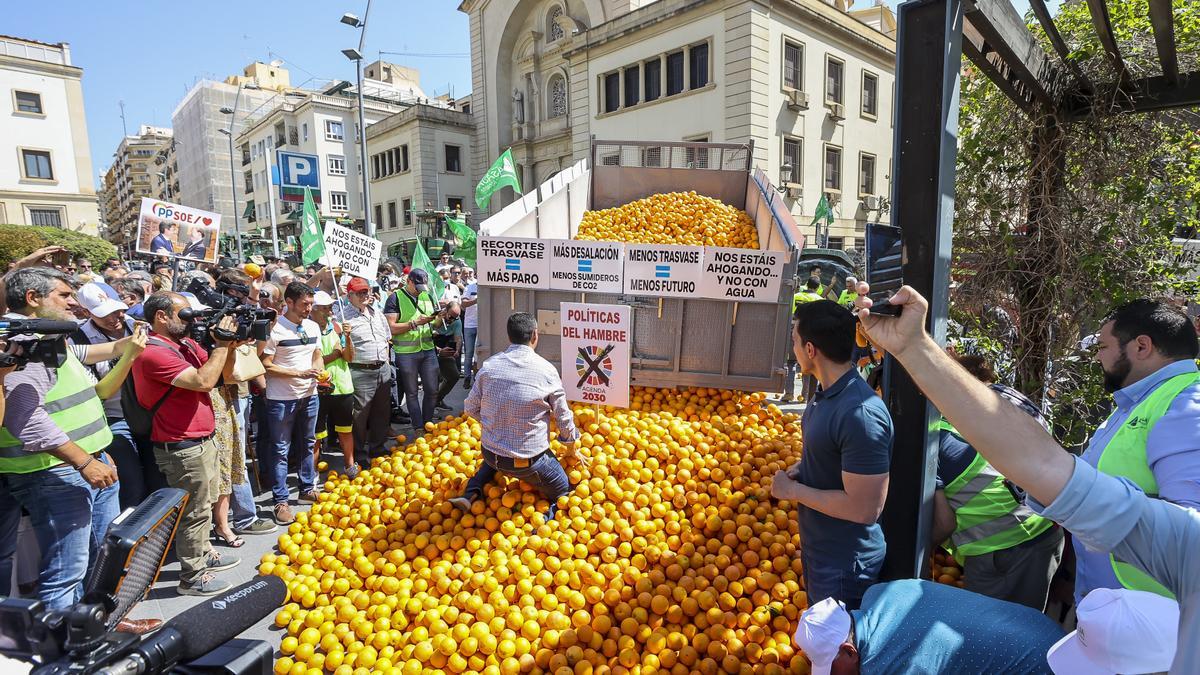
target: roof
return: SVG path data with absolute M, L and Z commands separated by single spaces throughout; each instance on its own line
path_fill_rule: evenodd
M 0 34 L 0 39 L 15 40 L 35 44 L 40 46 L 56 48 L 62 48 L 65 43 L 48 43 L 33 39 L 15 36 Z

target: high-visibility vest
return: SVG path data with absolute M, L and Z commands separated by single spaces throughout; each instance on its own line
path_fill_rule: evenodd
M 857 297 L 857 292 L 849 290 L 845 290 L 841 292 L 837 303 L 848 308 L 853 308 L 853 304 Z
M 1192 372 L 1175 376 L 1160 385 L 1143 401 L 1133 409 L 1125 423 L 1120 427 L 1103 449 L 1097 465 L 1098 470 L 1109 475 L 1127 478 L 1143 490 L 1148 496 L 1156 498 L 1158 494 L 1157 482 L 1148 464 L 1146 447 L 1149 433 L 1177 396 L 1192 385 L 1200 381 L 1200 373 Z M 1110 553 L 1109 558 L 1117 580 L 1127 589 L 1153 592 L 1171 598 L 1175 597 L 1167 588 L 1142 571 L 1131 565 L 1117 560 Z
M 822 300 L 824 298 L 817 293 L 805 290 L 795 293 L 793 298 L 792 311 L 794 313 L 799 304 Z
M 324 368 L 330 373 L 333 388 L 332 395 L 353 394 L 352 376 L 348 365 L 344 358 L 340 358 L 332 362 L 325 364 Z M 342 345 L 342 337 L 335 332 L 331 326 L 329 329 L 320 336 L 319 345 L 323 356 L 327 356 Z
M 954 557 L 961 564 L 966 557 L 980 555 L 1009 548 L 1034 539 L 1053 527 L 1053 522 L 1038 515 L 1017 500 L 1005 482 L 1005 477 L 995 470 L 983 456 L 977 453 L 976 458 L 962 473 L 944 487 L 944 493 L 955 514 L 956 528 L 951 537 Z M 956 429 L 944 419 L 937 424 L 940 430 L 949 432 L 962 439 Z
M 404 333 L 400 333 L 393 336 L 393 348 L 396 354 L 413 353 L 434 349 L 431 324 L 424 324 Z M 411 321 L 419 315 L 427 315 L 433 313 L 436 307 L 428 294 L 424 292 L 420 293 L 415 304 L 409 296 L 402 289 L 395 292 L 399 311 L 399 323 L 405 323 Z
M 101 399 L 96 395 L 93 382 L 88 376 L 85 366 L 77 359 L 72 350 L 68 350 L 66 361 L 56 371 L 57 381 L 46 395 L 44 408 L 53 423 L 67 435 L 68 439 L 90 454 L 100 451 L 112 443 L 113 437 L 108 425 Z M 0 427 L 0 473 L 26 474 L 54 467 L 64 462 L 47 452 L 26 452 L 22 441 L 5 428 Z

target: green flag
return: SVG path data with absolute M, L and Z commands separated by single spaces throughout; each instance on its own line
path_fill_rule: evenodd
M 461 257 L 473 268 L 476 264 L 476 233 L 466 225 L 465 220 L 461 218 L 447 217 L 446 222 L 449 228 L 460 242 L 456 249 L 455 253 Z
M 320 221 L 320 217 L 312 198 L 311 189 L 306 186 L 302 212 L 300 220 L 300 239 L 302 264 L 308 265 L 318 260 L 325 252 L 323 237 L 323 229 Z
M 415 242 L 415 248 L 411 265 L 412 270 L 418 268 L 426 270 L 430 278 L 430 294 L 432 299 L 436 303 L 441 299 L 445 289 L 444 285 L 434 265 L 429 258 L 421 241 L 418 238 Z
M 811 224 L 816 225 L 823 220 L 825 224 L 825 236 L 823 245 L 820 235 L 820 226 L 817 227 L 817 240 L 816 244 L 818 247 L 827 246 L 829 230 L 832 225 L 834 220 L 834 216 L 827 197 L 823 192 L 818 204 Z
M 507 149 L 498 158 L 485 174 L 476 187 L 475 200 L 479 209 L 486 209 L 492 194 L 505 185 L 511 186 L 519 195 L 522 191 L 511 154 L 511 149 Z

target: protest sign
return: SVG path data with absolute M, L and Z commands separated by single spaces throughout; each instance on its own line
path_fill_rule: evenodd
M 371 280 L 376 278 L 378 266 L 382 251 L 382 242 L 374 238 L 337 224 L 328 220 L 324 226 L 324 243 L 326 257 L 336 266 L 340 266 L 345 273 Z
M 220 214 L 144 197 L 141 201 L 135 250 L 139 253 L 154 255 L 163 255 L 202 262 L 215 263 L 218 256 L 220 224 Z
M 551 250 L 550 265 L 550 288 L 556 290 L 608 293 L 621 293 L 623 289 L 623 244 L 616 242 L 606 242 L 563 240 L 549 240 L 548 244 Z
M 545 239 L 480 237 L 477 242 L 477 276 L 480 285 L 497 287 L 543 289 L 549 289 L 549 252 Z
M 692 297 L 696 295 L 702 275 L 704 247 L 699 246 L 625 244 L 624 293 L 631 295 L 671 297 Z
M 626 305 L 603 305 L 576 303 L 560 303 L 561 342 L 561 372 L 563 386 L 568 400 L 625 408 L 629 406 L 631 357 L 631 318 L 630 307 Z
M 771 303 L 778 302 L 784 266 L 786 261 L 785 253 L 780 251 L 763 251 L 750 249 L 706 247 L 701 281 L 698 295 L 702 297 L 723 300 Z

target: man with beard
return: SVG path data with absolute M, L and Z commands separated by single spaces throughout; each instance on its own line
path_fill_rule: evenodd
M 1096 357 L 1103 371 L 1105 388 L 1113 394 L 1115 409 L 1093 436 L 1081 459 L 1102 472 L 1129 480 L 1148 495 L 1190 508 L 1200 508 L 1200 376 L 1195 361 L 1200 350 L 1196 328 L 1183 312 L 1165 302 L 1140 299 L 1113 310 L 1105 320 L 1098 337 Z M 1075 538 L 1074 545 L 1077 562 L 1075 597 L 1077 602 L 1096 588 L 1125 588 L 1152 592 L 1171 597 L 1166 588 L 1139 570 L 1104 553 L 1091 552 Z

